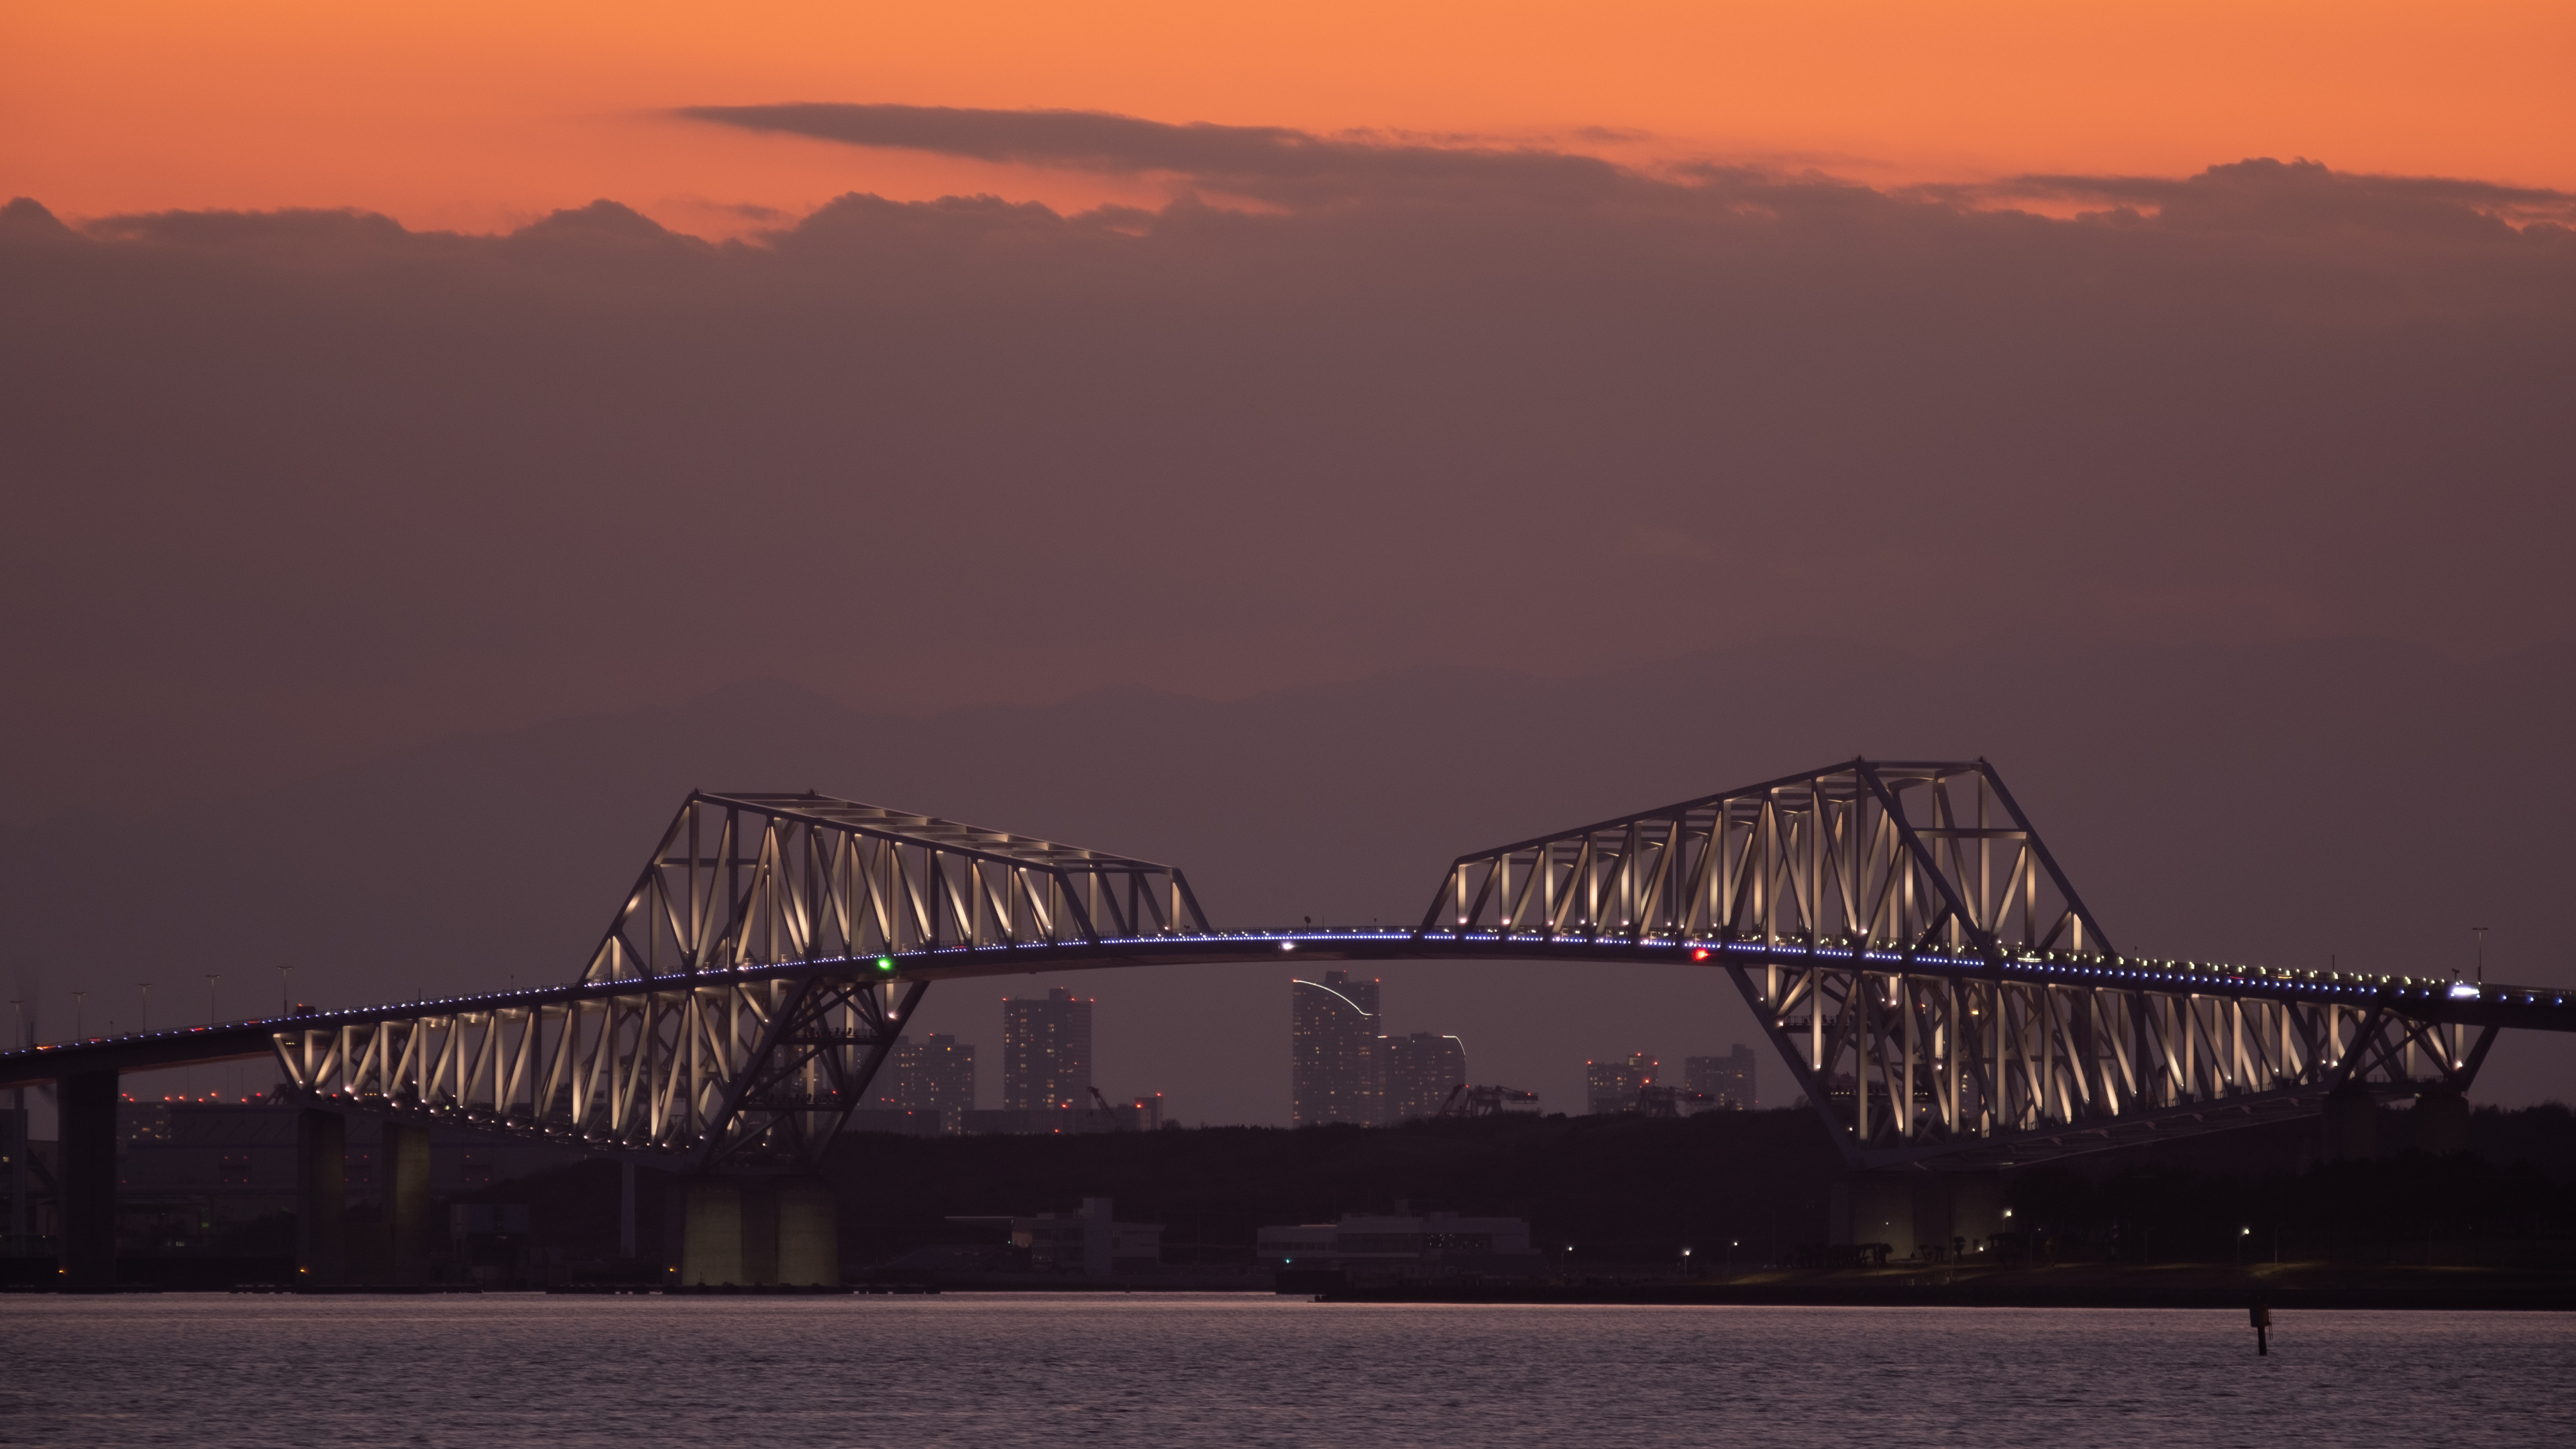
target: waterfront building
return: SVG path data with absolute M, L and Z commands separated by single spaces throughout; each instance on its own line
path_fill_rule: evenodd
M 1733 1043 L 1729 1055 L 1685 1058 L 1685 1090 L 1709 1097 L 1715 1110 L 1752 1110 L 1757 1105 L 1755 1048 Z
M 1467 1062 L 1462 1040 L 1455 1036 L 1418 1032 L 1405 1036 L 1380 1039 L 1384 1062 L 1383 1085 L 1384 1121 L 1394 1123 L 1437 1116 L 1454 1091 L 1467 1083 Z
M 966 1130 L 961 1120 L 973 1114 L 967 1112 L 946 1116 L 937 1113 L 910 1111 L 890 1106 L 868 1106 L 855 1109 L 849 1114 L 843 1130 L 849 1133 L 873 1133 L 923 1137 L 934 1137 Z
M 1090 1106 L 1092 1075 L 1092 1012 L 1094 1001 L 1056 987 L 1044 999 L 1012 998 L 1004 1001 L 1003 1080 L 1002 1108 L 1007 1111 L 1081 1110 Z
M 1154 1272 L 1160 1268 L 1163 1225 L 1115 1222 L 1112 1198 L 1084 1198 L 1077 1212 L 1010 1217 L 990 1216 L 950 1216 L 949 1222 L 981 1226 L 1007 1227 L 1014 1247 L 1028 1251 L 1030 1268 L 1042 1272 L 1078 1273 L 1093 1278 Z
M 1301 980 L 1292 982 L 1292 1120 L 1295 1125 L 1343 1122 L 1377 1125 L 1384 1117 L 1384 1086 L 1378 1029 L 1381 981 L 1355 979 L 1345 970 L 1326 971 L 1321 982 Z
M 1639 1053 L 1622 1060 L 1586 1061 L 1586 1089 L 1587 1111 L 1594 1115 L 1638 1112 L 1646 1088 L 1655 1084 L 1661 1064 L 1646 1054 Z
M 1258 1230 L 1256 1253 L 1261 1266 L 1274 1269 L 1360 1271 L 1376 1277 L 1444 1276 L 1458 1273 L 1524 1275 L 1540 1272 L 1545 1266 L 1531 1245 L 1529 1223 L 1518 1218 L 1476 1217 L 1447 1212 L 1415 1214 L 1401 1203 L 1393 1214 L 1344 1214 L 1334 1223 L 1265 1226 Z

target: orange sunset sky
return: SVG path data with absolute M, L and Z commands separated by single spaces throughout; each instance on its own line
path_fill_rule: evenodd
M 604 195 L 699 234 L 732 233 L 856 189 L 901 198 L 984 191 L 1059 205 L 1158 199 L 1150 182 L 1026 169 L 746 131 L 672 118 L 674 107 L 816 101 L 1103 110 L 1163 121 L 1402 131 L 1584 149 L 1640 164 L 1704 158 L 1817 168 L 1879 185 L 2068 171 L 2182 175 L 2247 156 L 2314 157 L 2342 170 L 2454 176 L 2576 190 L 2576 7 L 2565 0 L 2437 4 L 1853 0 L 1841 3 L 1299 4 L 781 3 L 726 5 L 241 0 L 204 3 L 17 4 L 0 23 L 0 192 L 33 196 L 68 219 L 158 209 L 344 206 L 383 211 L 412 226 L 494 231 Z

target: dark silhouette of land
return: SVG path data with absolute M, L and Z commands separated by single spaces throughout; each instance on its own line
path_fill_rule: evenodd
M 828 1163 L 840 1199 L 844 1264 L 854 1278 L 932 1247 L 996 1244 L 997 1229 L 950 1218 L 1072 1210 L 1083 1197 L 1112 1197 L 1121 1219 L 1165 1224 L 1165 1260 L 1174 1267 L 1250 1268 L 1259 1227 L 1410 1207 L 1526 1218 L 1541 1249 L 1590 1290 L 1668 1285 L 1687 1244 L 1696 1277 L 1748 1279 L 1763 1267 L 1819 1267 L 1839 1164 L 1822 1127 L 1805 1108 L 1668 1119 L 1563 1116 L 1426 1121 L 1395 1128 L 1215 1128 L 1137 1134 L 923 1138 L 854 1134 Z M 2007 1267 L 2042 1271 L 2058 1289 L 2096 1291 L 2144 1271 L 2161 1290 L 2229 1291 L 2278 1259 L 2325 1289 L 2433 1268 L 2546 1286 L 2576 1267 L 2576 1113 L 2554 1105 L 2472 1113 L 2467 1150 L 2439 1157 L 2410 1148 L 2407 1112 L 2383 1110 L 2377 1159 L 2320 1161 L 2315 1123 L 2286 1123 L 2018 1170 L 2006 1178 L 2019 1232 L 1988 1245 L 1984 1263 L 1896 1266 L 1897 1281 Z M 618 1169 L 595 1162 L 471 1193 L 473 1200 L 529 1202 L 538 1239 L 606 1272 L 616 1233 Z M 665 1179 L 645 1172 L 638 1209 L 641 1257 L 657 1263 L 672 1241 Z
M 1824 1249 L 1840 1164 L 1821 1124 L 1804 1108 L 1665 1119 L 1560 1116 L 1430 1120 L 1393 1128 L 1210 1128 L 1124 1134 L 921 1138 L 853 1133 L 826 1164 L 839 1199 L 844 1277 L 924 1286 L 1270 1287 L 1253 1251 L 1260 1227 L 1406 1209 L 1524 1218 L 1549 1268 L 1540 1285 L 1414 1284 L 1379 1294 L 1756 1302 L 1922 1301 L 2189 1305 L 2276 1290 L 2280 1307 L 2341 1302 L 2576 1307 L 2576 1114 L 2558 1104 L 2471 1113 L 2465 1150 L 2439 1156 L 2412 1149 L 2410 1112 L 2382 1109 L 2376 1159 L 2324 1161 L 2315 1122 L 2283 1123 L 2016 1170 L 2005 1178 L 2016 1229 L 1949 1261 L 1863 1267 Z M 613 1161 L 595 1160 L 463 1192 L 445 1204 L 524 1204 L 528 1232 L 513 1241 L 469 1245 L 523 1285 L 662 1284 L 679 1244 L 680 1180 L 648 1169 L 635 1173 L 635 1256 L 620 1255 L 621 1171 Z M 1086 1197 L 1111 1197 L 1121 1220 L 1164 1224 L 1165 1279 L 1102 1285 L 1060 1275 L 966 1271 L 1004 1241 L 998 1227 L 951 1220 L 1071 1211 Z M 125 1256 L 121 1272 L 130 1283 L 202 1290 L 293 1279 L 291 1219 L 249 1224 L 209 1254 Z M 32 1284 L 51 1266 L 25 1259 L 8 1276 Z M 1691 1283 L 1677 1286 L 1681 1247 L 1693 1247 Z

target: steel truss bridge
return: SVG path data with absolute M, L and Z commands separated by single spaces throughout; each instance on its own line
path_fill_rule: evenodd
M 2117 951 L 1988 763 L 1853 761 L 1458 857 L 1413 930 L 1215 931 L 1178 868 L 816 795 L 690 794 L 575 981 L 559 986 L 63 1043 L 0 1055 L 0 1085 L 105 1080 L 121 1072 L 254 1057 L 275 1061 L 286 1098 L 314 1106 L 552 1141 L 683 1173 L 803 1174 L 815 1169 L 934 981 L 992 975 L 1299 958 L 1673 964 L 1727 972 L 1852 1167 L 1992 1167 L 2313 1113 L 2335 1092 L 2385 1099 L 2469 1088 L 2500 1028 L 2576 1031 L 2576 1002 L 2554 989 L 2130 957 Z

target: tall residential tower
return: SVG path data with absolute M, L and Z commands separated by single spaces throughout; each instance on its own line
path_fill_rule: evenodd
M 1092 1001 L 1065 989 L 1055 988 L 1043 1000 L 1014 998 L 1004 1001 L 1003 1110 L 1029 1111 L 1088 1108 L 1092 1077 Z
M 1390 1124 L 1437 1116 L 1455 1090 L 1468 1084 L 1466 1054 L 1460 1037 L 1417 1031 L 1406 1036 L 1382 1038 L 1378 1045 L 1384 1057 L 1383 1090 L 1384 1120 Z
M 1380 981 L 1355 979 L 1343 970 L 1331 970 L 1318 982 L 1299 980 L 1292 982 L 1292 1120 L 1297 1126 L 1338 1121 L 1372 1125 L 1382 1121 L 1384 1092 L 1378 1026 Z
M 975 1107 L 974 1045 L 959 1043 L 952 1034 L 932 1034 L 922 1043 L 901 1042 L 894 1053 L 897 1079 L 895 1106 L 901 1110 L 934 1115 L 944 1131 L 960 1131 L 963 1113 Z

